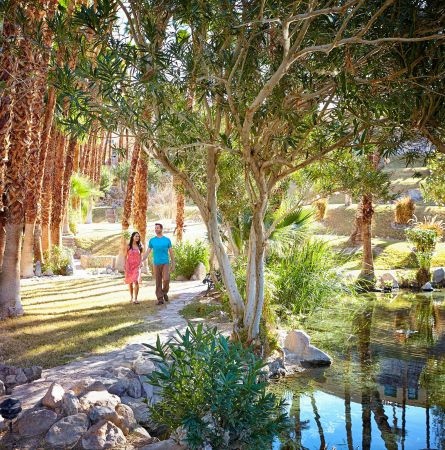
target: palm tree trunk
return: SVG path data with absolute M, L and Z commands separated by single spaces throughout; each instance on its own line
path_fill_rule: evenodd
M 8 151 L 8 138 L 11 125 L 12 112 L 13 108 L 12 102 L 13 100 L 13 85 L 14 77 L 12 76 L 15 72 L 17 67 L 17 59 L 12 46 L 17 32 L 14 20 L 15 12 L 18 1 L 14 0 L 10 5 L 9 9 L 4 17 L 2 39 L 2 51 L 0 55 L 0 82 L 3 83 L 3 89 L 0 98 L 0 214 L 3 209 L 3 202 L 5 162 L 7 161 Z M 2 257 L 1 246 L 0 247 L 0 258 Z
M 141 237 L 141 241 L 145 247 L 146 241 L 147 216 L 148 196 L 148 188 L 147 184 L 148 168 L 146 160 L 142 157 L 138 161 L 135 187 L 134 204 L 134 224 Z
M 9 165 L 6 171 L 5 181 L 6 203 L 9 213 L 5 229 L 6 233 L 6 243 L 3 258 L 3 264 L 0 276 L 0 318 L 17 316 L 23 313 L 20 298 L 20 271 L 21 241 L 24 224 L 25 176 L 25 163 L 28 157 L 29 150 L 32 113 L 31 108 L 34 94 L 32 81 L 30 77 L 30 67 L 33 67 L 33 54 L 30 40 L 25 37 L 18 42 L 18 49 L 20 56 L 17 66 L 14 103 L 10 134 Z M 31 20 L 35 11 L 30 8 L 27 12 Z
M 41 215 L 42 237 L 42 251 L 49 251 L 51 244 L 51 234 L 50 230 L 52 206 L 53 186 L 54 175 L 55 171 L 57 150 L 58 150 L 62 136 L 53 123 L 49 135 L 48 154 L 45 166 L 42 186 L 41 203 Z
M 68 143 L 67 153 L 66 158 L 65 165 L 65 169 L 63 179 L 63 185 L 62 208 L 60 219 L 60 224 L 68 224 L 68 209 L 71 181 L 71 177 L 73 173 L 73 169 L 75 149 L 77 143 L 76 138 L 71 136 Z M 70 233 L 68 225 L 67 233 Z
M 2 270 L 3 258 L 5 247 L 6 241 L 5 236 L 5 228 L 6 220 L 5 215 L 1 210 L 0 213 L 0 274 Z
M 363 252 L 362 269 L 358 279 L 373 284 L 375 281 L 375 276 L 373 259 L 372 248 L 372 218 L 374 213 L 372 195 L 363 195 L 361 206 L 362 204 L 362 230 Z
M 354 247 L 355 247 L 359 246 L 362 242 L 362 228 L 363 224 L 362 211 L 362 205 L 360 202 L 357 206 L 357 207 L 354 224 L 355 224 L 354 229 L 350 237 L 349 236 L 348 244 Z
M 175 229 L 176 239 L 177 242 L 181 242 L 183 238 L 184 227 L 185 203 L 184 188 L 182 184 L 181 180 L 176 177 L 173 177 L 173 181 L 174 189 L 176 197 L 176 225 Z
M 51 246 L 61 246 L 62 242 L 61 235 L 61 224 L 63 216 L 63 197 L 64 177 L 66 158 L 66 138 L 62 133 L 56 154 L 53 182 L 57 181 L 61 183 L 59 189 L 53 189 L 52 193 L 50 233 L 51 239 Z
M 140 146 L 137 142 L 133 151 L 129 177 L 128 179 L 123 211 L 122 216 L 122 231 L 120 251 L 116 259 L 116 269 L 120 271 L 124 270 L 125 257 L 127 244 L 125 233 L 129 228 L 130 222 L 133 203 L 135 181 L 137 168 L 140 152 Z

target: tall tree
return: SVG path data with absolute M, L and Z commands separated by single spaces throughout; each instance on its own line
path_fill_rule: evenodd
M 137 170 L 135 182 L 134 205 L 133 209 L 134 211 L 134 220 L 133 220 L 135 229 L 140 233 L 142 244 L 146 247 L 147 212 L 148 202 L 148 169 L 146 157 L 142 156 L 139 159 L 137 166 Z
M 177 177 L 173 177 L 173 185 L 175 194 L 176 202 L 176 221 L 175 234 L 177 242 L 181 242 L 183 238 L 184 228 L 184 220 L 185 210 L 184 212 L 185 204 L 185 198 L 183 185 L 181 181 Z

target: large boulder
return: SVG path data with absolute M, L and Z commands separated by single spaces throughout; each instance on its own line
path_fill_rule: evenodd
M 119 420 L 118 414 L 115 409 L 110 407 L 104 406 L 94 406 L 89 413 L 89 418 L 93 424 L 102 421 L 109 421 L 117 425 Z
M 394 275 L 390 272 L 386 272 L 380 276 L 380 284 L 382 285 L 386 285 L 386 283 L 392 283 L 392 287 L 393 289 L 397 289 L 399 288 L 399 284 L 398 281 Z
M 303 330 L 296 330 L 288 332 L 284 342 L 284 347 L 286 354 L 286 358 L 292 361 L 296 361 L 310 365 L 319 366 L 329 365 L 332 363 L 332 359 L 327 354 L 316 347 L 310 344 L 310 338 Z
M 87 432 L 89 425 L 88 417 L 82 413 L 71 415 L 60 420 L 52 426 L 46 435 L 45 440 L 50 447 L 58 449 L 71 449 L 78 443 L 83 434 Z
M 119 396 L 121 396 L 126 393 L 129 386 L 129 384 L 130 380 L 125 378 L 119 380 L 112 385 L 108 390 L 109 393 Z
M 140 381 L 139 378 L 135 377 L 131 379 L 130 378 L 127 389 L 127 394 L 131 397 L 136 398 L 140 398 L 142 395 L 142 386 Z
M 205 265 L 201 262 L 199 262 L 191 278 L 191 280 L 197 280 L 201 281 L 206 277 L 207 271 Z
M 60 384 L 53 382 L 50 386 L 44 397 L 42 398 L 42 402 L 43 406 L 45 406 L 54 410 L 60 408 L 62 404 L 62 400 L 64 396 L 65 392 L 64 388 Z
M 155 365 L 154 364 L 150 359 L 145 357 L 141 355 L 133 362 L 132 367 L 133 370 L 136 374 L 141 375 L 148 375 L 152 373 L 155 369 Z
M 92 407 L 97 406 L 104 406 L 109 407 L 113 409 L 121 402 L 119 397 L 115 395 L 111 394 L 107 391 L 90 391 L 83 395 L 80 399 L 80 407 L 83 412 L 88 413 Z
M 123 446 L 127 441 L 122 431 L 110 421 L 101 421 L 91 427 L 84 435 L 82 439 L 82 448 L 85 450 L 99 450 L 117 447 L 118 446 Z
M 151 419 L 147 404 L 141 399 L 135 399 L 128 396 L 121 396 L 121 402 L 126 405 L 130 407 L 132 410 L 137 423 L 148 426 L 151 425 Z
M 16 424 L 18 432 L 21 437 L 30 437 L 39 435 L 47 432 L 57 420 L 57 414 L 52 410 L 44 408 L 45 409 L 38 409 L 28 410 L 21 414 L 17 420 Z

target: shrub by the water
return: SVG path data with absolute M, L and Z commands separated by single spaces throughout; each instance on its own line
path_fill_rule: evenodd
M 201 241 L 189 242 L 185 240 L 174 245 L 173 249 L 176 269 L 173 275 L 175 277 L 182 276 L 188 279 L 192 276 L 197 266 L 201 262 L 205 265 L 208 271 L 208 262 L 209 254 L 207 245 Z
M 45 262 L 42 267 L 42 271 L 50 270 L 56 275 L 68 275 L 68 269 L 72 261 L 72 250 L 66 247 L 60 246 L 55 246 L 50 250 L 46 251 L 44 255 L 44 260 Z
M 278 400 L 275 395 L 266 392 L 266 383 L 258 381 L 264 365 L 251 351 L 240 344 L 231 342 L 214 328 L 205 328 L 201 325 L 195 328 L 190 325 L 184 333 L 178 332 L 174 339 L 164 345 L 158 340 L 156 346 L 146 345 L 158 368 L 149 377 L 150 383 L 161 389 L 161 400 L 150 408 L 151 417 L 156 423 L 166 425 L 171 433 L 181 425 L 186 433 L 187 446 L 192 449 L 200 449 L 207 445 L 214 449 L 249 449 L 253 450 L 270 449 L 273 437 L 289 429 L 289 422 L 283 411 L 283 402 Z
M 343 290 L 340 278 L 336 275 L 337 260 L 334 253 L 326 242 L 315 240 L 310 240 L 301 245 L 290 248 L 288 256 L 275 264 L 272 269 L 274 273 L 274 301 L 278 306 L 278 312 L 283 317 L 287 317 L 288 313 L 296 314 L 308 312 L 330 299 Z
M 408 224 L 410 220 L 412 220 L 414 216 L 415 208 L 415 203 L 411 197 L 405 196 L 396 202 L 395 207 L 395 223 L 400 224 Z

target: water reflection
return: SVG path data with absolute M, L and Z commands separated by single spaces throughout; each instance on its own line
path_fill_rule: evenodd
M 314 336 L 313 341 L 334 355 L 334 365 L 326 369 L 313 369 L 290 381 L 286 381 L 286 387 L 294 392 L 291 414 L 296 426 L 288 442 L 280 448 L 371 450 L 445 449 L 445 306 L 443 293 L 425 295 L 401 294 L 397 296 L 368 298 L 357 306 L 354 312 L 344 306 L 326 316 L 312 317 L 306 325 L 306 329 Z

